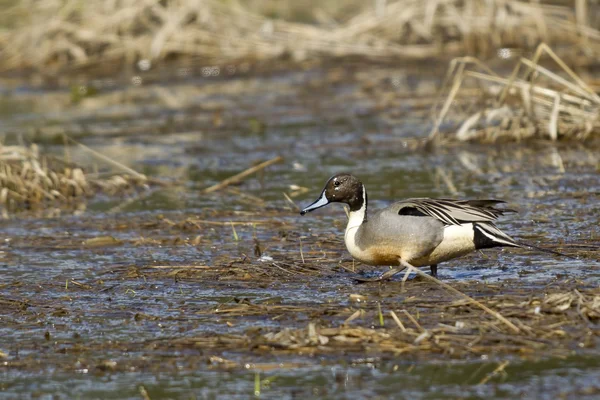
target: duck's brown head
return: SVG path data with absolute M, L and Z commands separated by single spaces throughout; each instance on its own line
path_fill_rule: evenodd
M 322 207 L 332 202 L 340 202 L 350 205 L 350 211 L 357 211 L 361 209 L 366 202 L 366 193 L 363 185 L 360 180 L 348 173 L 341 173 L 335 175 L 328 180 L 319 198 L 310 205 L 304 208 L 300 214 L 302 215 Z

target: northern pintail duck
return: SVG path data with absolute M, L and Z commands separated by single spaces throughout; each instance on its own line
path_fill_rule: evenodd
M 333 202 L 346 203 L 349 207 L 349 218 L 345 233 L 345 243 L 348 250 L 354 258 L 366 264 L 396 266 L 403 260 L 416 267 L 430 266 L 432 276 L 436 277 L 438 264 L 467 254 L 475 250 L 496 247 L 524 247 L 495 226 L 493 222 L 505 213 L 515 211 L 496 209 L 494 205 L 505 202 L 497 200 L 462 200 L 414 198 L 397 202 L 383 209 L 367 215 L 367 192 L 361 181 L 352 175 L 343 173 L 333 176 L 326 184 L 319 198 L 301 211 L 301 216 Z M 393 274 L 382 275 L 388 278 Z

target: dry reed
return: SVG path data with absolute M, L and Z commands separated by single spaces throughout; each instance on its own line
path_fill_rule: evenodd
M 454 308 L 467 306 L 468 301 L 435 305 L 426 315 L 420 314 L 423 322 L 418 323 L 405 312 L 416 327 L 405 327 L 397 316 L 390 328 L 383 329 L 362 326 L 361 322 L 354 326 L 342 325 L 338 327 L 328 326 L 316 327 L 312 323 L 305 329 L 285 329 L 265 334 L 262 338 L 266 345 L 278 350 L 308 353 L 329 353 L 339 351 L 361 351 L 403 353 L 445 353 L 455 356 L 490 352 L 526 354 L 540 349 L 558 345 L 553 351 L 568 353 L 569 345 L 563 346 L 571 337 L 585 337 L 589 320 L 598 320 L 598 312 L 600 308 L 598 291 L 583 294 L 575 290 L 571 292 L 560 292 L 551 294 L 547 299 L 541 300 L 536 298 L 524 301 L 508 296 L 504 299 L 495 301 L 486 298 L 487 303 L 501 309 L 505 313 L 511 315 L 513 319 L 521 328 L 519 333 L 514 332 L 506 333 L 502 332 L 499 325 L 482 321 L 478 313 L 464 309 L 456 321 L 440 321 L 436 316 Z M 427 302 L 418 300 L 418 304 Z
M 139 185 L 145 184 L 146 180 L 144 175 L 116 174 L 106 177 L 94 177 L 86 174 L 83 168 L 52 157 L 46 157 L 39 154 L 39 149 L 35 144 L 30 147 L 18 146 L 0 146 L 0 207 L 5 218 L 11 212 L 27 209 L 40 209 L 59 206 L 76 208 L 85 203 L 87 199 L 100 192 L 112 195 L 122 194 Z
M 452 106 L 455 112 L 453 116 L 455 121 L 460 121 L 460 125 L 452 137 L 460 141 L 514 139 L 520 140 L 532 138 L 557 140 L 563 138 L 584 140 L 596 133 L 600 132 L 600 96 L 582 79 L 546 44 L 540 44 L 531 59 L 521 58 L 508 77 L 499 76 L 481 61 L 471 57 L 456 58 L 451 62 L 446 79 L 441 91 L 441 96 L 446 95 L 443 105 L 435 104 L 432 112 L 435 116 L 435 122 L 428 138 L 435 139 L 440 137 L 440 124 L 449 117 Z M 538 64 L 544 53 L 559 67 L 559 72 L 554 72 Z M 461 96 L 461 91 L 468 91 L 464 86 L 468 83 L 474 83 L 476 88 Z
M 356 55 L 374 58 L 421 58 L 463 54 L 493 55 L 503 47 L 529 49 L 541 42 L 560 47 L 566 52 L 592 59 L 600 53 L 600 32 L 597 27 L 596 4 L 588 1 L 538 1 L 496 0 L 483 2 L 476 0 L 410 0 L 369 3 L 358 3 L 354 17 L 345 15 L 347 7 L 318 7 L 313 10 L 315 23 L 301 23 L 266 17 L 269 1 L 245 7 L 236 2 L 225 2 L 214 0 L 143 0 L 98 1 L 84 2 L 53 0 L 44 1 L 20 0 L 2 12 L 0 36 L 0 58 L 2 69 L 35 68 L 49 72 L 52 67 L 129 64 L 145 60 L 140 66 L 146 68 L 157 61 L 180 57 L 200 57 L 205 63 L 223 63 L 244 60 L 266 60 L 290 55 L 299 60 L 314 56 L 347 56 Z

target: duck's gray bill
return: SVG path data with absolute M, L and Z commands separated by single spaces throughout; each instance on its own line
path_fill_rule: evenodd
M 304 215 L 309 212 L 322 207 L 328 204 L 329 200 L 326 198 L 325 191 L 323 191 L 322 196 L 321 194 L 320 198 L 310 205 L 304 208 L 299 214 Z

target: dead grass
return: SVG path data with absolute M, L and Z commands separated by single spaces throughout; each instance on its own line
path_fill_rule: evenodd
M 584 140 L 600 132 L 600 96 L 551 49 L 545 44 L 541 44 L 531 59 L 521 58 L 509 76 L 500 76 L 480 60 L 469 57 L 456 58 L 451 62 L 441 93 L 445 100 L 434 105 L 432 112 L 435 116 L 435 121 L 429 136 L 430 140 L 440 138 L 440 127 L 443 121 L 450 119 L 459 124 L 458 129 L 445 133 L 444 138 L 448 137 L 462 141 L 484 141 L 538 139 L 569 139 Z M 539 64 L 540 59 L 545 53 L 557 67 L 557 73 Z
M 122 195 L 147 182 L 142 174 L 125 172 L 117 173 L 112 173 L 107 176 L 86 173 L 83 168 L 51 156 L 42 156 L 36 144 L 29 147 L 21 146 L 0 146 L 0 205 L 3 216 L 7 217 L 9 213 L 24 210 L 32 210 L 61 207 L 80 209 L 85 207 L 85 202 L 99 192 L 111 195 Z M 96 156 L 105 157 L 94 152 Z
M 85 362 L 98 372 L 110 366 L 102 364 L 107 354 L 117 354 L 111 359 L 117 370 L 164 368 L 164 354 L 176 354 L 178 349 L 214 368 L 242 368 L 262 357 L 290 356 L 293 361 L 305 362 L 314 354 L 345 361 L 357 356 L 445 361 L 455 359 L 478 360 L 507 355 L 529 358 L 560 357 L 576 353 L 593 355 L 597 352 L 600 317 L 600 289 L 592 274 L 579 281 L 571 275 L 538 283 L 522 279 L 505 279 L 493 282 L 450 279 L 444 283 L 470 298 L 457 297 L 456 293 L 429 280 L 417 278 L 405 283 L 395 280 L 383 283 L 355 285 L 349 272 L 351 266 L 339 235 L 319 232 L 307 237 L 281 222 L 290 212 L 280 209 L 253 213 L 204 209 L 198 217 L 174 215 L 171 219 L 146 215 L 72 222 L 72 230 L 80 232 L 90 225 L 110 236 L 87 238 L 81 235 L 53 236 L 34 234 L 12 239 L 11 250 L 42 249 L 82 250 L 85 254 L 111 254 L 117 245 L 128 254 L 132 245 L 148 247 L 136 250 L 139 259 L 109 260 L 90 276 L 75 278 L 68 273 L 42 283 L 12 279 L 0 284 L 0 305 L 4 305 L 6 326 L 24 337 L 16 341 L 19 351 L 33 355 L 16 358 L 14 347 L 7 348 L 11 368 L 34 370 L 47 363 L 69 371 L 85 350 Z M 94 332 L 102 331 L 114 320 L 116 300 L 121 305 L 117 312 L 127 335 L 123 340 L 109 340 L 94 334 L 84 340 L 50 330 L 53 340 L 39 342 L 44 330 L 59 318 L 65 328 L 93 322 Z M 155 253 L 161 245 L 171 249 L 153 263 L 143 260 L 149 252 Z M 158 337 L 144 334 L 159 325 L 168 332 Z M 231 221 L 239 229 L 239 241 L 231 237 Z M 36 321 L 37 335 L 31 334 L 31 324 L 20 322 L 24 319 Z M 178 246 L 189 259 L 189 263 L 179 263 Z M 511 323 L 506 324 L 484 308 L 493 310 Z M 189 255 L 192 246 L 202 250 L 197 257 Z M 252 236 L 250 225 L 258 224 L 258 236 Z M 259 239 L 263 254 L 252 250 Z M 100 296 L 108 296 L 115 301 L 96 301 Z M 215 248 L 213 255 L 202 254 L 209 247 Z M 577 252 L 595 255 L 596 249 Z M 67 349 L 57 358 L 57 348 Z M 131 235 L 144 234 L 138 241 Z M 190 368 L 198 369 L 196 360 Z
M 152 344 L 163 348 L 193 348 L 212 349 L 217 352 L 245 348 L 259 353 L 339 355 L 357 353 L 426 356 L 435 354 L 463 358 L 494 354 L 513 354 L 522 356 L 567 355 L 575 348 L 595 348 L 598 339 L 592 328 L 600 321 L 600 291 L 596 285 L 572 279 L 556 280 L 532 290 L 531 284 L 524 280 L 506 281 L 496 284 L 481 281 L 433 283 L 428 279 L 416 278 L 407 283 L 395 281 L 355 285 L 349 275 L 351 262 L 341 260 L 343 250 L 339 241 L 319 237 L 318 244 L 306 238 L 302 258 L 298 248 L 301 244 L 300 238 L 291 234 L 260 244 L 275 249 L 268 253 L 278 255 L 269 260 L 241 249 L 250 246 L 248 242 L 240 248 L 242 255 L 238 258 L 214 258 L 209 265 L 128 267 L 114 273 L 125 274 L 130 279 L 143 277 L 152 281 L 173 278 L 179 281 L 210 283 L 225 288 L 235 285 L 251 288 L 275 288 L 284 285 L 290 297 L 234 298 L 194 309 L 196 317 L 210 320 L 219 319 L 229 328 L 221 331 Z M 326 294 L 320 302 L 298 300 L 293 294 L 307 291 L 307 282 L 318 282 L 326 277 L 338 288 L 334 302 Z M 251 220 L 265 229 L 277 227 L 279 222 L 271 216 L 262 215 L 262 219 Z M 163 221 L 173 229 L 186 231 L 190 219 L 178 223 Z M 226 236 L 227 225 L 221 222 L 225 217 L 211 222 Z M 246 325 L 248 319 L 253 320 L 253 328 L 241 333 L 236 327 Z M 278 328 L 260 327 L 263 321 L 267 325 L 277 320 Z M 199 220 L 194 229 L 201 231 L 203 223 Z M 248 223 L 249 215 L 238 223 Z M 347 284 L 339 286 L 339 280 L 347 280 Z M 314 287 L 315 296 L 321 296 Z
M 544 287 L 531 288 L 531 284 L 525 281 L 507 281 L 500 283 L 450 281 L 442 284 L 418 277 L 407 283 L 395 281 L 355 285 L 349 275 L 351 261 L 341 261 L 340 242 L 322 240 L 307 246 L 302 257 L 293 249 L 300 245 L 300 239 L 288 237 L 261 244 L 274 248 L 275 260 L 259 259 L 259 255 L 216 258 L 209 265 L 128 267 L 116 272 L 130 279 L 143 277 L 152 281 L 173 278 L 180 281 L 209 283 L 224 288 L 234 285 L 265 288 L 285 286 L 290 297 L 232 298 L 215 305 L 201 306 L 194 311 L 197 317 L 209 320 L 220 319 L 228 327 L 225 332 L 221 331 L 156 343 L 159 347 L 212 349 L 217 352 L 245 348 L 259 353 L 336 355 L 357 353 L 426 356 L 435 354 L 463 358 L 493 354 L 513 354 L 523 356 L 550 355 L 565 356 L 575 348 L 595 348 L 598 339 L 592 328 L 600 321 L 600 290 L 594 284 L 571 279 L 553 281 Z M 333 274 L 338 275 L 332 285 L 337 286 L 335 302 L 326 296 L 319 302 L 297 300 L 292 293 L 307 291 L 306 282 L 317 282 Z M 248 319 L 254 320 L 253 328 L 240 333 L 236 326 L 245 326 Z M 278 328 L 260 327 L 261 321 L 277 321 Z M 277 220 L 264 219 L 261 226 L 277 226 Z M 166 221 L 171 228 L 187 230 L 182 225 Z M 226 233 L 228 227 L 224 224 L 217 228 Z M 348 281 L 347 285 L 339 286 L 339 279 Z
M 395 296 L 389 294 L 399 287 L 391 282 L 383 292 L 386 297 L 381 302 L 376 289 L 365 286 L 353 287 L 362 292 L 361 301 L 353 304 L 278 304 L 283 300 L 255 304 L 250 299 L 240 299 L 197 311 L 198 315 L 207 317 L 218 316 L 227 322 L 228 326 L 233 327 L 249 318 L 256 318 L 279 321 L 280 329 L 251 329 L 244 334 L 211 332 L 206 335 L 183 338 L 157 344 L 171 348 L 193 347 L 223 351 L 244 348 L 259 352 L 312 355 L 366 353 L 372 355 L 382 354 L 403 355 L 411 354 L 422 358 L 435 354 L 442 354 L 450 358 L 465 358 L 493 354 L 512 354 L 522 356 L 566 356 L 575 348 L 594 348 L 598 339 L 591 329 L 600 319 L 600 293 L 597 289 L 579 289 L 571 283 L 572 289 L 551 288 L 547 294 L 531 294 L 514 281 L 511 290 L 504 288 L 500 294 L 493 285 L 453 282 L 455 289 L 470 293 L 478 292 L 480 302 L 506 316 L 520 330 L 516 332 L 500 321 L 490 318 L 469 300 L 452 300 L 442 290 L 434 288 L 427 282 L 413 281 Z M 295 322 L 299 316 L 310 320 L 306 326 L 299 328 Z M 195 274 L 211 273 L 207 270 L 196 270 Z
M 0 34 L 0 58 L 2 69 L 32 68 L 52 72 L 54 68 L 102 65 L 132 65 L 136 63 L 143 69 L 165 59 L 199 56 L 204 64 L 235 62 L 241 60 L 266 60 L 287 56 L 300 60 L 316 56 L 361 56 L 386 59 L 435 57 L 461 54 L 494 55 L 501 48 L 531 49 L 540 42 L 559 47 L 564 54 L 579 55 L 584 63 L 600 54 L 600 35 L 596 4 L 588 1 L 543 1 L 539 2 L 508 0 L 479 1 L 475 0 L 414 0 L 356 3 L 332 6 L 333 2 L 304 8 L 290 6 L 294 2 L 253 1 L 248 8 L 237 2 L 178 0 L 169 1 L 147 0 L 96 1 L 90 2 L 51 0 L 45 1 L 21 0 L 3 10 Z M 291 15 L 300 12 L 310 14 L 302 18 Z M 277 18 L 282 16 L 297 22 Z

